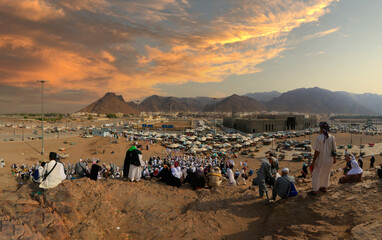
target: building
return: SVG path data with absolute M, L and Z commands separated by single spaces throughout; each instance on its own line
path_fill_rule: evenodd
M 110 134 L 110 129 L 104 128 L 100 128 L 102 129 L 93 129 L 92 131 L 92 135 L 96 136 L 100 136 L 105 137 L 110 135 L 111 133 Z
M 223 119 L 223 123 L 224 127 L 233 128 L 243 132 L 250 133 L 275 132 L 280 131 L 303 130 L 310 128 L 313 128 L 317 126 L 317 119 L 315 116 L 305 115 L 284 115 L 286 114 L 280 115 L 257 115 L 256 117 L 252 117 L 236 118 L 233 113 L 233 117 L 225 118 Z

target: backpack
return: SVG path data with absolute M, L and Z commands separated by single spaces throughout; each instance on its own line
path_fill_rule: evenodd
M 294 197 L 298 195 L 298 193 L 293 182 L 290 182 L 290 185 L 288 191 L 288 196 L 286 197 Z
M 35 169 L 32 174 L 33 179 L 37 181 L 40 177 L 39 170 L 37 169 Z

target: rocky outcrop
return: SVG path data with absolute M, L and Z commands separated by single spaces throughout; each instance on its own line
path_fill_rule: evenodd
M 307 194 L 310 189 L 309 179 L 296 184 L 300 194 L 296 197 L 277 201 L 270 205 L 265 204 L 264 200 L 256 198 L 258 187 L 223 187 L 193 191 L 187 184 L 178 189 L 153 180 L 134 183 L 112 179 L 98 182 L 87 179 L 65 181 L 54 189 L 49 189 L 37 194 L 32 185 L 24 185 L 16 191 L 2 192 L 0 197 L 0 239 L 148 239 L 309 239 L 379 239 L 382 219 L 380 203 L 382 184 L 373 171 L 365 171 L 363 182 L 352 184 L 337 185 L 340 172 L 332 177 L 332 185 L 327 193 L 312 197 Z

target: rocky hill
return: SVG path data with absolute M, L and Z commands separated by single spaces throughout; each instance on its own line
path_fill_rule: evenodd
M 280 96 L 266 103 L 269 110 L 288 112 L 317 113 L 321 114 L 330 113 L 355 114 L 374 114 L 376 113 L 358 102 L 348 95 L 340 92 L 334 92 L 316 87 L 314 88 L 301 88 L 284 93 Z
M 112 93 L 108 93 L 100 99 L 79 111 L 80 112 L 107 113 L 115 113 L 119 112 L 127 114 L 132 114 L 144 111 L 149 112 L 211 112 L 215 111 L 222 112 L 229 112 L 233 111 L 237 112 L 276 111 L 310 113 L 326 114 L 328 113 L 351 114 L 382 114 L 382 96 L 375 94 L 356 94 L 345 92 L 334 92 L 316 87 L 314 88 L 302 88 L 282 93 L 276 91 L 252 93 L 241 96 L 235 94 L 225 98 L 219 98 L 201 97 L 189 98 L 167 97 L 155 95 L 148 97 L 138 104 L 134 102 L 125 102 L 122 96 Z
M 107 92 L 103 97 L 84 108 L 78 111 L 80 112 L 97 113 L 105 113 L 103 114 L 112 113 L 137 114 L 135 113 L 139 112 L 134 107 L 132 103 L 129 103 L 125 102 L 125 101 L 121 95 L 116 95 L 115 93 Z
M 250 98 L 254 99 L 259 102 L 264 103 L 268 102 L 273 99 L 280 96 L 283 93 L 281 93 L 277 91 L 271 91 L 269 92 L 258 92 L 245 94 L 244 96 L 250 97 Z
M 279 200 L 268 206 L 263 199 L 256 198 L 258 189 L 253 186 L 243 188 L 222 186 L 214 189 L 203 189 L 194 191 L 187 187 L 175 188 L 153 180 L 134 183 L 117 180 L 94 181 L 87 179 L 65 181 L 57 187 L 38 193 L 29 185 L 25 185 L 16 191 L 0 193 L 0 239 L 175 239 L 325 239 L 381 239 L 382 218 L 380 205 L 382 182 L 374 177 L 374 172 L 365 171 L 363 182 L 352 184 L 337 185 L 339 173 L 332 177 L 332 185 L 327 193 L 312 197 L 307 195 L 311 180 L 301 181 L 295 184 L 300 194 L 296 197 L 284 200 Z
M 215 112 L 213 111 L 220 112 L 257 112 L 266 111 L 266 107 L 264 105 L 253 99 L 245 96 L 241 96 L 234 94 L 234 95 L 227 97 L 216 103 L 206 105 L 204 109 L 205 112 Z
M 205 106 L 204 102 L 212 100 L 208 98 L 183 98 L 169 97 L 165 97 L 154 95 L 145 99 L 140 103 L 138 108 L 140 111 L 153 112 L 197 112 Z
M 349 93 L 347 92 L 343 92 L 343 94 L 346 94 L 353 98 L 356 101 L 360 103 L 366 107 L 373 110 L 375 112 L 379 114 L 382 114 L 382 95 L 368 93 L 360 94 Z

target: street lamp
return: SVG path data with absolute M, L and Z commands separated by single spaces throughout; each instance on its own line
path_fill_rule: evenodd
M 42 150 L 41 154 L 44 155 L 44 100 L 43 102 L 44 98 L 44 83 L 48 81 L 43 80 L 39 80 L 36 82 L 40 82 L 42 87 Z

